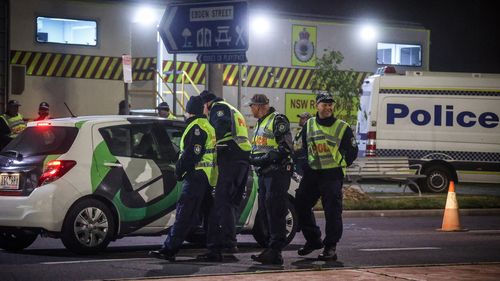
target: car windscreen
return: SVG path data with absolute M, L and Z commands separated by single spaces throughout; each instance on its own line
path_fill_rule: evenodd
M 78 133 L 78 129 L 75 127 L 40 126 L 39 126 L 28 127 L 15 138 L 5 147 L 2 149 L 1 154 L 16 152 L 21 154 L 25 157 L 27 156 L 53 154 L 62 154 L 67 152 L 73 143 Z

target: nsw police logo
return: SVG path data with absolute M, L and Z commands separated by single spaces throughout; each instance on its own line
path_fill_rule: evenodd
M 199 136 L 200 136 L 200 129 L 198 128 L 197 127 L 194 131 L 194 135 Z
M 216 111 L 218 112 L 216 113 L 218 117 L 220 117 L 224 116 L 224 112 L 222 110 L 218 110 L 220 111 Z
M 194 147 L 194 153 L 198 155 L 199 154 L 200 154 L 202 149 L 201 145 L 197 144 L 195 144 Z
M 284 124 L 279 124 L 278 127 L 278 131 L 282 133 L 284 133 L 286 130 L 286 125 Z

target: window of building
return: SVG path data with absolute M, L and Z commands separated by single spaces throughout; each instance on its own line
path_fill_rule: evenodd
M 36 41 L 40 43 L 50 43 L 67 44 L 78 45 L 97 46 L 97 21 L 62 18 L 46 17 L 37 17 L 36 20 L 37 30 L 36 37 Z
M 421 45 L 402 44 L 390 43 L 377 43 L 377 64 L 382 65 L 389 65 L 412 66 L 422 66 Z

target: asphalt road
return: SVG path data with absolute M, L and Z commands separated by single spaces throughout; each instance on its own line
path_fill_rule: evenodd
M 0 279 L 5 281 L 16 280 L 77 280 L 131 278 L 162 276 L 191 275 L 248 272 L 267 270 L 300 269 L 318 267 L 359 267 L 424 264 L 444 264 L 490 262 L 500 262 L 500 216 L 461 216 L 461 226 L 468 228 L 468 232 L 443 233 L 435 230 L 441 226 L 441 217 L 396 217 L 348 218 L 344 219 L 344 235 L 338 247 L 339 261 L 327 263 L 316 261 L 319 250 L 305 258 L 297 256 L 296 251 L 305 241 L 300 233 L 283 252 L 285 260 L 285 266 L 264 266 L 251 262 L 250 255 L 261 251 L 250 235 L 239 235 L 240 253 L 230 256 L 225 256 L 224 264 L 199 262 L 194 257 L 205 250 L 188 245 L 183 248 L 178 257 L 178 262 L 172 263 L 147 257 L 147 251 L 158 248 L 165 237 L 130 237 L 113 242 L 105 252 L 99 255 L 87 256 L 78 256 L 66 251 L 59 240 L 46 238 L 38 239 L 31 247 L 20 253 L 8 253 L 0 250 Z M 324 220 L 319 218 L 318 223 L 324 224 Z

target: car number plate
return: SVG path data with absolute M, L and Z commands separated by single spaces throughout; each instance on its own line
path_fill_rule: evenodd
M 18 173 L 13 174 L 9 174 L 3 173 L 5 174 L 0 174 L 0 189 L 3 189 L 14 190 L 19 188 L 19 179 L 20 177 Z

